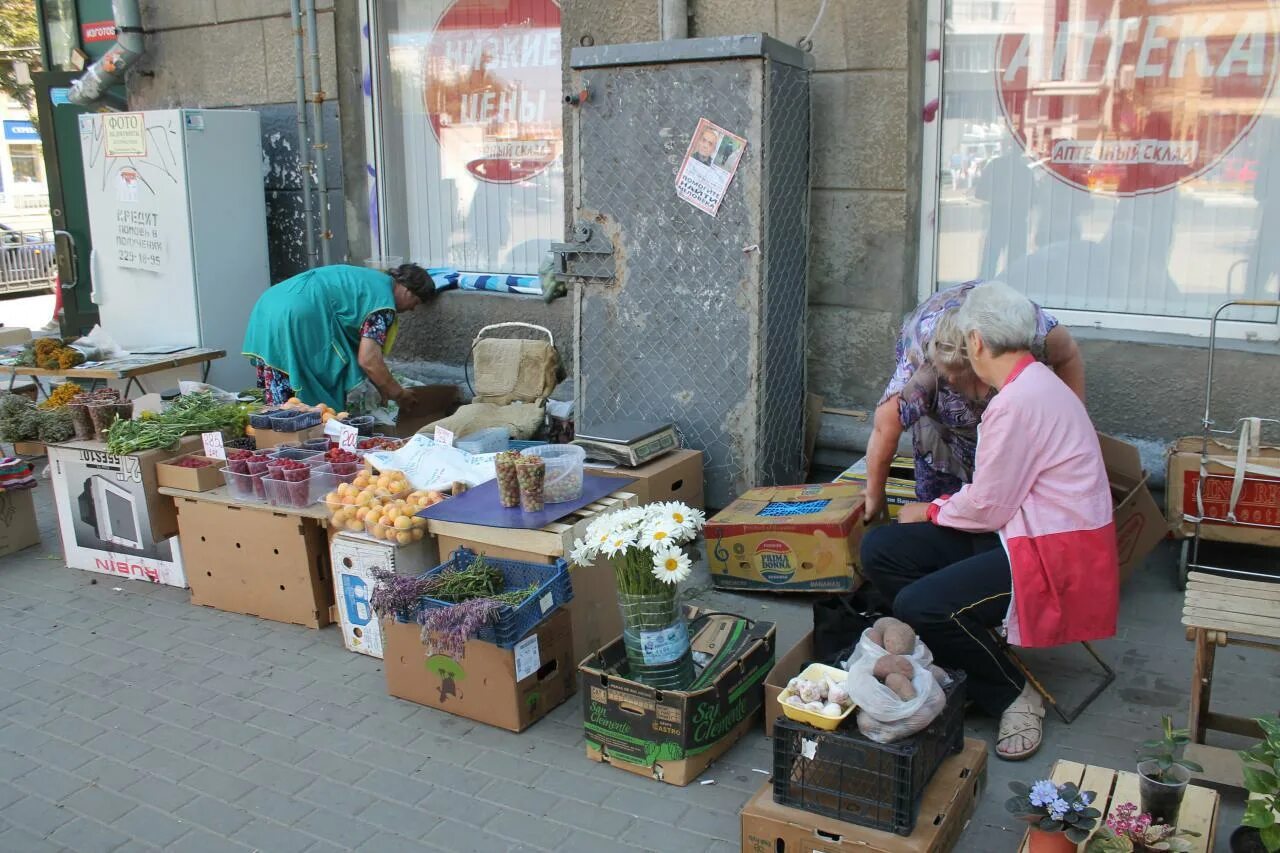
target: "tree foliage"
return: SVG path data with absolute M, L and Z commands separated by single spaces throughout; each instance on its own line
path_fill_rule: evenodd
M 40 62 L 39 31 L 35 0 L 0 0 L 0 92 L 12 98 L 25 107 L 34 116 L 34 94 L 32 86 L 19 84 L 15 70 L 15 62 L 26 62 L 32 71 L 38 70 Z

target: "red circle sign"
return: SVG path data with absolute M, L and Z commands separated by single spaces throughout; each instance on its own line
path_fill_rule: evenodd
M 1280 53 L 1280 13 L 1275 0 L 1236 3 L 1157 0 L 1086 0 L 1069 4 L 1046 0 L 1023 22 L 1020 7 L 997 43 L 996 89 L 1010 131 L 1027 153 L 1062 181 L 1088 191 L 1130 195 L 1159 192 L 1200 175 L 1217 163 L 1248 133 L 1263 110 L 1275 84 Z
M 546 169 L 559 157 L 562 145 L 560 8 L 555 0 L 456 0 L 437 21 L 427 51 L 423 70 L 425 107 L 434 133 L 440 144 L 443 167 L 460 165 L 478 180 L 496 183 L 524 181 Z

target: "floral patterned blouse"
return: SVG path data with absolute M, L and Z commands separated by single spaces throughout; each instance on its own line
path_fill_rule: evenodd
M 971 480 L 977 441 L 977 426 L 990 399 L 975 401 L 951 387 L 926 356 L 936 320 L 943 312 L 961 305 L 969 291 L 982 282 L 972 281 L 940 291 L 921 303 L 905 320 L 896 348 L 896 369 L 883 394 L 880 404 L 896 394 L 899 398 L 899 412 L 902 425 L 912 431 L 917 499 L 931 501 L 956 491 Z M 1037 360 L 1046 362 L 1045 337 L 1059 322 L 1036 305 L 1038 324 L 1032 351 Z
M 257 387 L 262 388 L 264 392 L 264 402 L 268 405 L 280 405 L 295 395 L 290 384 L 288 374 L 263 364 L 260 359 L 254 358 L 250 362 L 257 368 Z M 396 319 L 396 312 L 392 309 L 372 312 L 366 319 L 361 329 L 360 337 L 371 339 L 380 346 L 384 346 L 390 330 Z

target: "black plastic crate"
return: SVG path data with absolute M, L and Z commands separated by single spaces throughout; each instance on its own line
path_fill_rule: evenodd
M 773 786 L 775 802 L 844 821 L 906 836 L 913 833 L 923 792 L 945 758 L 963 750 L 964 672 L 952 672 L 953 684 L 946 690 L 947 702 L 943 711 L 925 730 L 906 740 L 882 745 L 863 736 L 856 728 L 856 711 L 841 730 L 826 732 L 781 716 L 775 723 Z

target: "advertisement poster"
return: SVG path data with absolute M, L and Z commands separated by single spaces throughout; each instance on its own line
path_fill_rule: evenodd
M 747 141 L 712 123 L 704 118 L 700 118 L 688 148 L 676 182 L 676 192 L 678 197 L 712 216 L 716 215 L 740 162 Z
M 1276 299 L 1280 276 L 1280 243 L 1263 235 L 1275 232 L 1280 195 L 1280 100 L 1276 99 L 1280 59 L 1280 1 L 1262 0 L 1240 3 L 1152 0 L 1030 0 L 1018 3 L 946 5 L 941 30 L 940 72 L 944 96 L 937 122 L 926 119 L 926 128 L 938 133 L 938 200 L 934 218 L 937 287 L 977 278 L 1004 280 L 1050 310 L 1091 312 L 1081 320 L 1113 327 L 1204 334 L 1203 321 L 1227 298 Z M 1231 315 L 1274 326 L 1276 313 L 1259 309 Z
M 105 156 L 109 158 L 122 157 L 145 157 L 147 153 L 147 133 L 144 124 L 144 116 L 140 113 L 119 113 L 105 115 L 103 119 L 105 134 Z

